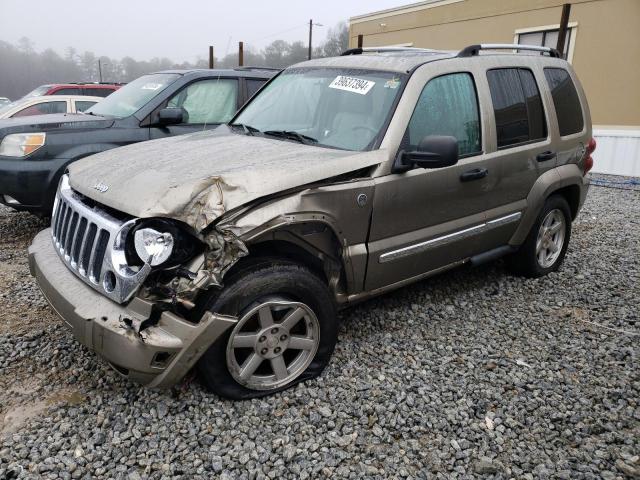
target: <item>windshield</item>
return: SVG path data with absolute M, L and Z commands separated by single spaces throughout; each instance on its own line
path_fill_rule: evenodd
M 43 85 L 36 88 L 21 98 L 30 98 L 44 95 L 51 87 L 51 85 Z
M 385 72 L 328 68 L 299 68 L 287 70 L 277 77 L 252 100 L 233 123 L 266 132 L 285 134 L 280 137 L 290 139 L 297 134 L 314 144 L 342 149 L 359 151 L 371 149 L 382 134 L 384 126 L 405 79 L 404 75 Z
M 103 100 L 92 107 L 85 111 L 85 113 L 113 117 L 121 118 L 129 116 L 135 113 L 177 79 L 181 76 L 178 74 L 152 74 L 150 75 L 145 75 L 129 83 L 108 96 Z

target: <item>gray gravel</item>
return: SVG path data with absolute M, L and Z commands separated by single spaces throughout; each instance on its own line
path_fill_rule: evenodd
M 562 271 L 534 281 L 510 276 L 500 262 L 475 269 L 461 269 L 384 296 L 342 314 L 340 340 L 332 363 L 321 378 L 266 399 L 232 403 L 207 394 L 196 380 L 172 391 L 151 391 L 123 381 L 92 354 L 78 344 L 44 302 L 28 272 L 24 248 L 43 223 L 32 216 L 0 209 L 0 419 L 0 478 L 234 478 L 430 478 L 607 479 L 640 478 L 640 286 L 640 192 L 599 187 L 593 189 L 574 229 L 575 233 Z

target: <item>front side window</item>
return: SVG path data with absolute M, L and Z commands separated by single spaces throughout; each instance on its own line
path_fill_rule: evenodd
M 238 80 L 234 79 L 212 79 L 195 82 L 182 90 L 170 99 L 167 106 L 171 108 L 183 108 L 187 113 L 183 123 L 190 124 L 211 124 L 224 123 L 230 120 L 237 109 Z
M 123 118 L 132 115 L 144 106 L 180 77 L 180 74 L 152 74 L 142 76 L 114 92 L 103 100 L 87 110 L 89 114 L 101 115 L 110 117 Z
M 34 105 L 28 107 L 15 113 L 12 117 L 22 117 L 26 116 L 39 115 L 61 113 L 67 113 L 67 101 L 55 101 L 53 102 L 47 102 Z
M 575 133 L 581 132 L 584 126 L 584 121 L 579 97 L 574 84 L 568 72 L 561 68 L 545 68 L 544 72 L 551 91 L 559 126 L 559 130 L 561 137 Z
M 305 136 L 308 141 L 318 145 L 354 151 L 371 150 L 384 133 L 386 124 L 406 77 L 402 74 L 367 70 L 336 68 L 295 68 L 286 70 L 260 91 L 237 117 L 234 123 L 249 126 L 264 132 L 286 132 Z
M 541 97 L 534 76 L 530 70 L 519 68 L 491 69 L 487 74 L 493 105 L 495 118 L 498 148 L 513 146 L 546 138 L 547 134 L 547 129 Z
M 436 135 L 452 136 L 457 139 L 460 157 L 481 152 L 480 122 L 477 96 L 473 78 L 469 73 L 454 73 L 431 79 L 424 88 L 417 103 L 404 138 L 402 149 L 409 151 L 416 151 L 422 139 L 427 136 Z

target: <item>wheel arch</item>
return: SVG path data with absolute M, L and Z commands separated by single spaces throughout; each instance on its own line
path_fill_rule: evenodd
M 532 187 L 526 200 L 527 204 L 527 208 L 519 225 L 516 231 L 509 242 L 510 245 L 520 245 L 524 242 L 547 198 L 557 193 L 565 198 L 569 205 L 571 210 L 572 220 L 575 219 L 580 208 L 580 201 L 583 195 L 584 186 L 582 173 L 576 164 L 568 164 L 548 171 L 539 177 Z
M 258 261 L 266 259 L 280 259 L 294 262 L 305 266 L 315 273 L 325 282 L 336 297 L 345 290 L 347 282 L 347 266 L 342 253 L 342 244 L 337 233 L 329 221 L 325 220 L 303 220 L 272 228 L 268 228 L 252 237 L 246 244 L 250 254 L 240 259 L 225 275 L 233 275 L 250 267 Z

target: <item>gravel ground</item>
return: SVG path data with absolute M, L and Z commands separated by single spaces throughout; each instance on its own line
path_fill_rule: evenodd
M 79 345 L 46 304 L 29 274 L 24 249 L 44 223 L 32 216 L 0 209 L 0 450 L 0 478 L 308 478 L 420 478 L 615 479 L 640 477 L 640 280 L 640 193 L 636 185 L 626 185 L 627 190 L 594 187 L 576 224 L 569 252 L 562 271 L 534 281 L 508 275 L 501 262 L 474 269 L 461 269 L 403 289 L 342 313 L 340 339 L 331 365 L 320 378 L 266 399 L 234 403 L 207 394 L 196 380 L 171 391 L 151 391 L 123 381 L 89 351 Z

